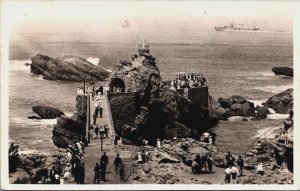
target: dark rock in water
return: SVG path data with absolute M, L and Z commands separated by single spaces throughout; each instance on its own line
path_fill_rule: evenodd
M 264 103 L 263 102 L 264 107 L 271 108 L 276 112 L 282 114 L 287 114 L 289 109 L 292 109 L 293 107 L 293 89 L 288 89 L 278 94 L 271 97 Z
M 236 95 L 233 95 L 233 96 L 226 98 L 219 98 L 216 105 L 215 105 L 213 109 L 213 113 L 220 119 L 225 120 L 229 117 L 236 116 L 249 116 L 253 117 L 255 116 L 255 112 L 254 103 L 251 102 L 246 100 L 244 97 Z
M 57 117 L 59 117 L 65 114 L 59 110 L 55 108 L 43 106 L 33 106 L 32 108 L 33 112 L 34 112 L 40 116 L 42 120 L 43 119 L 53 119 Z
M 31 73 L 37 74 L 39 75 L 43 75 L 43 79 L 52 80 L 76 81 L 82 82 L 87 74 L 89 76 L 96 80 L 104 81 L 109 75 L 109 72 L 106 71 L 97 66 L 94 65 L 82 58 L 75 56 L 66 56 L 55 59 L 45 55 L 38 54 L 32 58 Z
M 269 107 L 263 106 L 264 107 L 258 106 L 256 108 L 257 113 L 256 114 L 256 118 L 259 119 L 263 119 L 267 118 L 267 115 L 271 113 L 270 112 L 268 108 Z
M 28 119 L 41 119 L 41 117 L 33 115 L 29 116 L 28 115 Z
M 26 66 L 32 65 L 29 63 L 25 63 L 25 67 Z
M 272 70 L 275 74 L 276 75 L 283 75 L 291 77 L 293 77 L 293 68 L 287 67 L 273 67 Z

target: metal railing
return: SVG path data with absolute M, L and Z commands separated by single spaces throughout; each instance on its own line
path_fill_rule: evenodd
M 261 135 L 258 137 L 249 145 L 244 153 L 245 157 L 246 155 L 246 154 L 253 145 L 255 143 L 259 140 L 262 138 L 260 137 L 266 136 L 267 133 L 279 125 L 285 121 L 286 120 L 282 121 L 269 129 Z

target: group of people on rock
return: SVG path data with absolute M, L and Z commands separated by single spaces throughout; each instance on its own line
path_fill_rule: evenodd
M 208 143 L 212 145 L 215 145 L 215 142 L 217 135 L 214 130 L 209 131 L 211 132 L 204 132 L 201 137 L 200 140 L 203 142 Z
M 94 169 L 94 176 L 93 183 L 95 184 L 99 184 L 99 182 L 105 182 L 106 180 L 106 173 L 107 167 L 109 163 L 109 159 L 105 152 L 103 152 L 103 154 L 100 158 L 100 159 L 99 163 L 96 163 Z M 115 169 L 116 175 L 118 175 L 120 176 L 120 180 L 124 181 L 125 179 L 125 166 L 120 157 L 118 153 L 117 156 L 115 158 L 113 165 Z
M 102 138 L 104 139 L 109 137 L 109 126 L 107 125 L 92 125 L 90 128 L 89 134 L 92 139 L 97 139 Z
M 202 75 L 204 74 L 180 74 L 179 76 L 178 74 L 174 80 L 167 80 L 163 81 L 165 85 L 167 85 L 171 89 L 175 90 L 183 88 L 191 88 L 195 87 L 206 86 L 206 78 Z
M 201 158 L 200 154 L 196 155 L 195 159 L 193 160 L 191 166 L 192 164 L 192 174 L 197 174 L 201 173 L 202 169 L 204 168 L 208 173 L 212 173 L 213 168 L 212 167 L 213 163 L 213 159 L 211 154 L 209 153 L 205 154 L 207 155 L 202 155 L 202 157 Z

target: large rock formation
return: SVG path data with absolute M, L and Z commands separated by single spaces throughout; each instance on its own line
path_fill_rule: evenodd
M 293 68 L 287 67 L 273 67 L 272 70 L 275 74 L 276 75 L 284 75 L 289 77 L 293 77 Z
M 264 103 L 263 102 L 263 107 L 270 108 L 271 108 L 276 112 L 282 114 L 287 114 L 289 110 L 293 108 L 293 89 L 288 89 L 284 91 L 271 97 Z
M 61 117 L 60 116 L 64 115 L 64 113 L 58 109 L 50 107 L 42 106 L 33 106 L 32 108 L 33 112 L 34 112 L 39 115 L 41 119 L 53 119 L 57 117 Z M 33 116 L 30 117 L 33 118 Z
M 134 124 L 125 124 L 121 125 L 114 122 L 116 133 L 122 137 L 137 144 L 141 143 L 143 139 L 148 139 L 150 144 L 154 144 L 157 138 L 171 139 L 175 136 L 180 137 L 190 137 L 199 138 L 199 135 L 214 125 L 216 121 L 211 120 L 209 110 L 194 103 L 190 100 L 184 97 L 176 91 L 171 90 L 163 84 L 160 75 L 159 69 L 156 67 L 155 58 L 148 53 L 150 52 L 139 52 L 139 55 L 133 55 L 131 61 L 121 61 L 117 64 L 112 72 L 111 78 L 108 84 L 112 92 L 116 88 L 124 88 L 128 92 L 138 92 L 140 96 L 138 101 L 139 105 L 139 114 L 135 117 Z
M 45 55 L 38 54 L 32 58 L 31 73 L 42 75 L 43 79 L 52 80 L 76 81 L 83 81 L 86 75 L 93 78 L 93 80 L 98 80 L 103 81 L 108 78 L 109 72 L 106 71 L 97 66 L 94 65 L 82 58 L 75 56 L 66 56 L 59 58 L 55 59 Z

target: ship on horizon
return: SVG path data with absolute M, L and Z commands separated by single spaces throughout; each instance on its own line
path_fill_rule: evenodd
M 121 25 L 122 28 L 130 28 L 131 26 L 127 19 L 125 19 L 123 23 Z
M 215 27 L 215 30 L 218 31 L 257 31 L 261 30 L 259 28 L 255 26 L 252 28 L 247 28 L 243 26 L 245 25 L 241 24 L 237 24 L 239 25 L 232 23 L 230 24 L 225 26 L 219 27 Z

